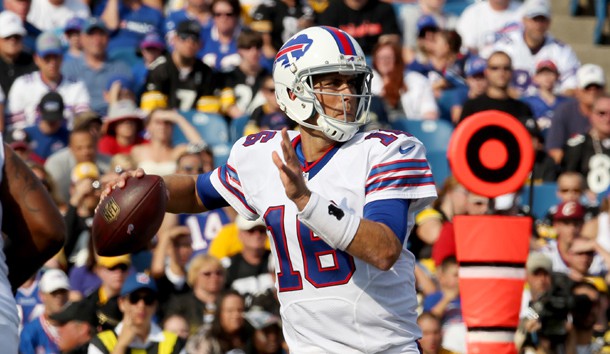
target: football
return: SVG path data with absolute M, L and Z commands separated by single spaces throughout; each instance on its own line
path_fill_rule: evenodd
M 141 178 L 129 177 L 123 189 L 115 188 L 102 202 L 94 215 L 92 229 L 92 236 L 96 252 L 101 256 L 115 256 L 139 251 L 146 248 L 149 242 L 159 229 L 164 217 L 167 198 L 165 184 L 161 177 L 154 175 L 146 175 Z

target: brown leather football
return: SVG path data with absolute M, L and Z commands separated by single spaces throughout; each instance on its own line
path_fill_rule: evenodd
M 117 188 L 112 190 L 99 206 L 94 216 L 92 228 L 92 236 L 96 252 L 102 256 L 113 256 L 136 252 L 148 247 L 150 241 L 159 229 L 164 217 L 167 200 L 166 188 L 163 179 L 156 175 L 146 175 L 141 178 L 129 177 L 126 181 L 124 188 Z

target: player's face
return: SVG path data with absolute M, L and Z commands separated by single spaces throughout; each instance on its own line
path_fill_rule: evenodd
M 439 321 L 435 319 L 429 318 L 424 318 L 417 322 L 421 329 L 422 333 L 422 337 L 419 342 L 423 350 L 423 354 L 437 354 L 440 349 L 442 338 L 441 329 Z
M 591 123 L 592 127 L 604 137 L 610 137 L 610 98 L 602 98 L 597 100 L 593 108 L 590 118 Z
M 505 55 L 501 54 L 496 54 L 491 56 L 488 60 L 487 66 L 485 70 L 485 74 L 487 78 L 489 86 L 495 88 L 503 89 L 503 90 L 507 89 L 510 83 L 512 76 L 512 66 L 510 58 Z
M 225 332 L 231 334 L 235 333 L 241 329 L 244 323 L 244 319 L 243 316 L 245 307 L 244 304 L 244 300 L 239 296 L 232 294 L 225 297 L 222 302 L 220 312 L 220 323 Z
M 358 92 L 359 86 L 359 81 L 357 75 L 345 75 L 337 73 L 331 73 L 314 77 L 313 87 L 317 98 L 321 105 L 326 115 L 343 121 L 354 122 L 356 118 L 356 114 L 358 106 L 358 99 L 354 95 Z

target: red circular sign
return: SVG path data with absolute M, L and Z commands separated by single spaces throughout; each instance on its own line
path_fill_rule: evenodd
M 456 127 L 449 142 L 448 157 L 453 174 L 460 183 L 469 190 L 475 193 L 492 198 L 501 195 L 517 191 L 523 184 L 532 170 L 534 159 L 534 151 L 530 134 L 520 121 L 511 115 L 506 113 L 494 110 L 488 110 L 471 115 Z

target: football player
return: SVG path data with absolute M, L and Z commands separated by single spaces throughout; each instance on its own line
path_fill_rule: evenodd
M 371 72 L 361 48 L 353 38 L 341 30 L 330 27 L 311 27 L 296 34 L 285 43 L 276 56 L 273 70 L 276 98 L 283 111 L 300 125 L 300 131 L 265 131 L 242 138 L 233 146 L 228 162 L 210 173 L 193 176 L 168 176 L 163 178 L 169 191 L 168 212 L 199 212 L 229 204 L 250 221 L 262 216 L 265 221 L 276 266 L 276 286 L 280 300 L 284 334 L 291 351 L 297 353 L 327 352 L 338 353 L 418 353 L 416 340 L 422 336 L 416 322 L 416 296 L 413 271 L 415 258 L 406 248 L 407 237 L 413 224 L 413 215 L 437 196 L 423 145 L 416 138 L 399 131 L 357 132 L 368 120 Z M 124 175 L 111 186 L 122 188 L 128 175 Z M 141 169 L 128 176 L 142 176 Z M 103 195 L 110 193 L 110 186 Z

